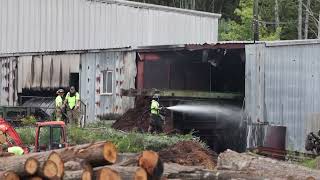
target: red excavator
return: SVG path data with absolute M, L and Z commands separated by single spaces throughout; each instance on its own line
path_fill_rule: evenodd
M 46 151 L 50 150 L 63 148 L 67 146 L 68 146 L 66 138 L 66 126 L 64 122 L 62 121 L 49 121 L 47 122 L 38 122 L 36 125 L 36 133 L 34 147 L 34 152 Z M 25 146 L 20 137 L 11 124 L 6 121 L 2 118 L 0 118 L 0 137 L 0 144 L 5 143 L 9 146 L 7 147 L 15 146 L 19 146 L 23 148 L 25 153 L 25 154 L 30 152 L 29 148 Z M 1 140 L 3 141 L 5 142 L 1 142 Z

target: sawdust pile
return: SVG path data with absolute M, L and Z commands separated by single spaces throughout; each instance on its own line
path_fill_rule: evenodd
M 129 110 L 111 126 L 111 127 L 119 130 L 128 131 L 136 130 L 144 132 L 146 132 L 148 128 L 149 120 L 149 113 L 148 108 L 149 101 L 148 103 L 147 99 L 141 98 L 137 98 L 135 108 Z
M 163 162 L 167 162 L 176 163 L 181 165 L 192 166 L 203 166 L 209 169 L 214 169 L 216 165 L 218 155 L 214 152 L 202 147 L 198 142 L 192 141 L 182 141 L 166 149 L 159 152 L 159 154 Z

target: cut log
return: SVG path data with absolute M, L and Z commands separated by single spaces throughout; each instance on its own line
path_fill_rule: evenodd
M 139 154 L 137 153 L 120 153 L 122 154 L 118 154 L 117 159 L 118 160 L 114 163 L 121 166 L 121 165 L 126 166 L 131 165 L 131 163 L 127 163 L 130 162 L 134 159 L 135 160 L 134 165 L 135 166 L 137 166 L 138 162 L 138 160 Z
M 36 176 L 28 178 L 28 180 L 43 180 L 43 178 L 38 176 Z
M 91 164 L 95 167 L 98 166 L 102 166 L 110 164 L 116 162 L 117 156 L 117 152 L 116 148 L 112 143 L 106 142 L 96 142 L 98 143 L 93 143 L 82 145 L 60 149 L 53 151 L 41 152 L 37 153 L 33 153 L 22 156 L 16 156 L 6 157 L 0 158 L 0 171 L 6 172 L 7 171 L 13 171 L 20 176 L 24 176 L 26 175 L 24 166 L 27 159 L 31 157 L 35 158 L 39 161 L 40 165 L 44 163 L 48 158 L 51 153 L 54 152 L 59 153 L 60 157 L 64 163 L 76 158 L 85 159 Z M 61 171 L 61 166 L 60 169 Z
M 102 167 L 98 167 L 93 169 L 92 173 L 93 177 L 92 179 L 98 179 L 98 177 L 107 174 L 109 174 L 111 170 L 115 172 L 120 176 L 122 180 L 130 180 L 134 179 L 134 175 L 136 171 L 139 167 L 130 167 L 112 166 L 104 166 Z M 80 179 L 84 177 L 84 172 L 85 174 L 86 170 L 82 170 L 78 171 L 66 171 L 64 176 L 63 179 L 65 180 Z M 110 169 L 108 170 L 103 170 L 101 169 L 106 169 L 104 168 Z M 117 177 L 116 175 L 115 177 Z
M 161 179 L 162 173 L 163 175 L 164 168 L 163 164 L 160 158 L 159 157 L 158 153 L 157 153 L 153 151 L 143 151 L 140 157 L 139 158 L 138 165 L 144 169 L 145 169 L 148 175 L 148 179 Z
M 57 165 L 54 161 L 50 160 L 47 160 L 44 164 L 42 169 L 39 173 L 38 171 L 39 175 L 40 175 L 50 179 L 57 178 L 61 179 L 60 178 L 58 175 L 59 170 Z
M 0 157 L 4 157 L 13 156 L 15 155 L 13 153 L 5 152 L 0 152 Z
M 316 178 L 320 177 L 320 171 L 314 170 L 301 166 L 294 164 L 288 162 L 280 161 L 251 154 L 245 153 L 239 153 L 229 150 L 219 155 L 218 160 L 218 167 L 217 165 L 218 170 L 225 170 L 241 172 L 250 172 L 251 177 L 255 177 L 255 176 L 259 177 L 262 175 L 268 178 L 282 178 L 299 179 Z
M 20 180 L 20 178 L 15 172 L 11 171 L 6 171 L 8 172 L 4 172 L 0 173 L 0 179 L 3 180 Z
M 183 166 L 176 164 L 164 164 L 164 173 L 163 177 L 168 177 L 168 179 L 176 179 L 191 180 L 195 179 L 212 180 L 217 179 L 214 177 L 218 177 L 216 171 L 207 170 L 202 167 L 197 167 Z M 151 179 L 143 168 L 135 166 L 136 167 L 126 167 L 111 165 L 113 166 L 107 166 L 95 168 L 93 170 L 94 177 L 98 177 L 99 175 L 98 173 L 101 169 L 106 168 L 116 171 L 121 178 L 123 180 L 149 180 Z M 79 179 L 81 179 L 83 171 L 66 171 L 64 176 L 64 180 Z
M 51 160 L 51 161 L 55 163 L 57 170 L 57 174 L 55 175 L 59 178 L 62 178 L 63 177 L 64 169 L 64 163 L 59 154 L 55 152 L 53 152 L 49 155 L 48 160 L 47 162 Z
M 27 174 L 29 175 L 33 175 L 39 170 L 40 166 L 40 164 L 38 160 L 32 157 L 31 157 L 27 159 L 24 165 L 24 169 Z
M 84 180 L 92 180 L 93 178 L 93 170 L 86 169 L 84 170 L 83 171 L 83 172 L 81 176 L 81 179 Z
M 66 162 L 73 159 L 77 158 L 82 159 L 87 159 L 85 160 L 91 164 L 91 165 L 95 167 L 99 166 L 108 165 L 115 163 L 117 158 L 117 151 L 115 145 L 114 145 L 110 142 L 100 142 L 98 143 L 90 144 L 88 145 L 84 148 L 70 148 L 63 151 L 59 153 L 63 162 Z
M 134 176 L 134 180 L 148 180 L 148 175 L 146 171 L 142 168 L 138 168 L 135 173 Z
M 97 178 L 96 176 L 95 179 L 100 180 L 121 180 L 121 178 L 118 172 L 114 170 L 107 167 L 100 169 L 97 174 Z
M 65 169 L 66 173 L 63 179 L 77 179 L 88 180 L 92 180 L 93 178 L 93 169 L 91 165 L 85 160 L 81 159 L 75 159 L 74 161 L 70 161 L 65 164 Z
M 69 171 L 86 170 L 92 170 L 92 166 L 87 161 L 83 159 L 74 159 L 76 160 L 69 161 L 64 164 L 64 169 L 65 171 Z
M 134 153 L 121 153 L 123 154 L 119 154 L 118 157 L 117 162 L 114 164 L 121 166 L 137 166 L 139 161 L 139 158 L 141 155 Z
M 81 170 L 82 168 L 80 163 L 76 161 L 69 161 L 65 163 L 64 166 L 65 171 L 74 171 Z
M 104 159 L 110 163 L 110 164 L 114 164 L 116 162 L 117 158 L 117 151 L 116 146 L 112 143 L 110 142 L 108 142 L 104 144 L 103 153 Z

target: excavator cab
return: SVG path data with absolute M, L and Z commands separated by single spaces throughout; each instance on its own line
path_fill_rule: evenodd
M 42 151 L 46 151 L 63 148 L 67 146 L 66 133 L 66 126 L 64 122 L 62 121 L 52 121 L 48 122 L 41 122 L 37 123 L 36 135 L 35 142 L 35 147 L 34 151 L 38 152 Z

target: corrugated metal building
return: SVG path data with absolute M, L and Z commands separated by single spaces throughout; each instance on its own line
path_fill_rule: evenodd
M 286 140 L 286 149 L 303 152 L 305 151 L 304 147 L 305 143 L 306 135 L 312 131 L 317 132 L 320 128 L 320 103 L 319 99 L 320 95 L 320 41 L 316 40 L 309 40 L 305 41 L 291 41 L 269 42 L 257 44 L 246 45 L 246 90 L 245 94 L 246 100 L 246 111 L 251 122 L 256 123 L 259 121 L 287 127 Z M 255 132 L 249 128 L 249 133 L 248 140 L 249 146 L 254 146 L 257 141 Z
M 217 42 L 218 28 L 218 19 L 221 15 L 182 9 L 118 0 L 103 0 L 98 1 L 94 0 L 0 0 L 0 54 L 7 53 L 58 51 L 119 48 L 158 45 L 182 44 L 195 43 L 213 43 Z
M 121 114 L 133 105 L 133 98 L 119 97 L 121 88 L 135 88 L 136 66 L 136 49 L 140 49 L 146 46 L 171 45 L 194 43 L 216 43 L 218 35 L 218 24 L 219 14 L 208 13 L 120 0 L 0 0 L 0 60 L 1 64 L 0 87 L 0 106 L 14 106 L 18 104 L 18 97 L 25 95 L 32 91 L 37 91 L 41 95 L 46 92 L 53 96 L 56 88 L 67 88 L 70 84 L 79 86 L 82 101 L 86 106 L 86 117 L 89 122 L 99 118 L 116 114 Z

